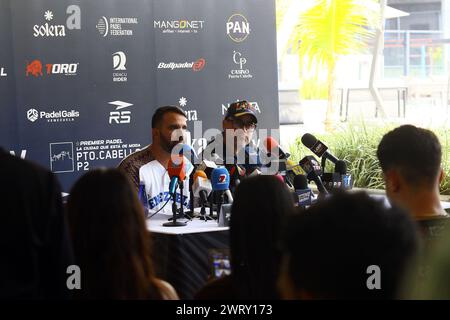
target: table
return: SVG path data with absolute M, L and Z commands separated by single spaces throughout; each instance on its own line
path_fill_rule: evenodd
M 155 266 L 157 276 L 173 285 L 181 299 L 192 299 L 195 293 L 206 284 L 211 273 L 209 254 L 209 250 L 214 249 L 229 249 L 229 227 L 218 227 L 217 221 L 214 220 L 206 221 L 196 218 L 191 221 L 184 219 L 180 221 L 187 221 L 187 226 L 179 227 L 163 227 L 162 224 L 166 222 L 170 215 L 162 214 L 158 214 L 147 221 L 147 228 L 152 233 L 153 249 L 153 259 Z

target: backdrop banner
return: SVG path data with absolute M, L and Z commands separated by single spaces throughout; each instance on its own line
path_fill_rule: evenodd
M 258 114 L 258 129 L 274 129 L 279 127 L 275 16 L 275 0 L 218 1 L 190 0 L 97 0 L 93 1 L 41 0 L 0 0 L 0 111 L 0 146 L 16 155 L 43 165 L 56 174 L 66 192 L 81 175 L 92 168 L 117 166 L 122 159 L 131 153 L 151 143 L 151 118 L 155 109 L 164 105 L 178 105 L 186 112 L 191 134 L 190 144 L 199 152 L 207 143 L 203 133 L 212 128 L 220 129 L 223 116 L 230 103 L 243 99 L 250 101 Z

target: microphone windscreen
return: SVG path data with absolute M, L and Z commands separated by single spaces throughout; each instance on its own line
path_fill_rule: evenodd
M 340 174 L 343 175 L 347 174 L 347 167 L 346 162 L 342 160 L 338 160 L 335 165 L 335 172 Z
M 207 179 L 207 177 L 206 173 L 202 170 L 198 170 L 196 171 L 195 172 L 193 178 L 195 180 L 198 178 L 196 177 L 201 177 Z
M 215 168 L 212 172 L 211 177 L 211 181 L 212 187 L 214 191 L 224 191 L 229 189 L 230 180 L 230 176 L 228 171 L 227 169 L 223 167 L 218 167 L 220 168 Z
M 317 140 L 312 134 L 306 133 L 302 136 L 301 140 L 304 145 L 308 148 L 310 149 L 316 144 Z
M 180 148 L 178 154 L 183 155 L 193 164 L 198 164 L 199 162 L 197 155 L 193 148 L 187 144 L 179 144 L 174 147 L 175 148 Z
M 305 175 L 296 175 L 294 178 L 294 183 L 293 181 L 294 187 L 294 189 L 299 190 L 309 189 L 308 188 L 308 184 L 307 179 Z
M 273 175 L 284 184 L 285 182 L 283 176 L 279 174 L 275 174 L 277 175 Z
M 186 178 L 186 164 L 183 156 L 177 155 L 172 155 L 168 163 L 168 173 L 170 178 L 177 177 L 182 181 Z
M 264 144 L 265 146 L 267 151 L 271 152 L 274 148 L 278 147 L 279 144 L 278 143 L 273 137 L 269 136 L 265 138 Z

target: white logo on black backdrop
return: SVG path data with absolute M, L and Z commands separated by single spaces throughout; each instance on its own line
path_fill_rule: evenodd
M 110 112 L 109 120 L 109 124 L 126 124 L 131 122 L 131 111 L 127 110 L 121 110 L 127 108 L 133 105 L 129 103 L 121 101 L 113 101 L 108 103 L 116 107 L 115 110 Z
M 247 59 L 243 57 L 241 53 L 237 51 L 233 51 L 233 55 L 232 59 L 235 65 L 239 67 L 238 69 L 232 69 L 228 75 L 229 80 L 230 79 L 249 79 L 253 78 L 252 74 L 251 74 L 249 69 L 243 67 L 247 64 Z
M 114 36 L 133 36 L 133 31 L 132 26 L 138 24 L 138 19 L 135 17 L 131 17 L 127 18 L 123 17 L 110 17 L 109 19 L 104 16 L 102 16 L 97 23 L 96 28 L 100 34 L 104 37 L 109 36 L 107 35 Z
M 66 28 L 70 30 L 81 29 L 81 11 L 79 6 L 75 5 L 71 5 L 67 7 L 66 12 L 69 15 L 66 21 L 66 25 L 53 23 L 54 15 L 51 10 L 46 10 L 44 14 L 45 24 L 41 25 L 37 25 L 37 24 L 33 26 L 33 37 L 66 37 Z
M 187 105 L 188 100 L 184 97 L 181 97 L 178 102 L 180 107 L 181 107 L 186 115 L 188 121 L 198 121 L 197 110 L 186 110 L 184 109 Z
M 50 153 L 50 165 L 51 171 L 55 173 L 74 172 L 73 146 L 73 142 L 59 142 L 55 143 L 49 143 Z
M 261 109 L 258 102 L 251 102 L 249 101 L 250 106 L 251 106 L 255 113 L 257 113 L 262 114 Z M 230 103 L 226 103 L 228 104 L 222 104 L 221 108 L 222 114 L 223 115 L 225 115 L 230 105 Z M 235 100 L 238 101 L 240 100 Z
M 230 16 L 226 24 L 226 30 L 227 34 L 230 38 L 232 40 L 239 43 L 242 42 L 247 38 L 250 33 L 250 28 L 249 23 L 246 18 L 246 17 L 241 14 L 232 14 L 234 15 Z
M 175 33 L 188 34 L 197 33 L 201 30 L 203 30 L 203 26 L 204 22 L 203 20 L 160 20 L 156 21 L 155 19 L 154 24 L 154 29 L 159 29 L 163 33 L 168 33 L 172 34 Z
M 6 77 L 7 75 L 7 74 L 4 67 L 0 67 L 0 77 Z
M 123 71 L 121 72 L 113 72 L 113 82 L 127 82 L 127 72 L 122 72 L 127 70 L 126 67 L 126 63 L 127 59 L 125 53 L 121 51 L 120 51 L 113 53 L 113 70 L 116 71 Z
M 160 69 L 169 69 L 173 71 L 177 69 L 182 69 L 186 70 L 190 69 L 195 72 L 197 72 L 203 70 L 206 64 L 206 60 L 203 58 L 201 58 L 196 61 L 192 62 L 184 62 L 180 63 L 172 62 L 161 62 L 159 63 L 157 68 Z
M 44 111 L 39 111 L 33 108 L 32 108 L 27 111 L 27 118 L 30 122 L 34 122 L 40 119 L 44 119 L 48 122 L 54 122 L 52 123 L 61 122 L 71 122 L 75 121 L 75 119 L 79 117 L 79 112 L 75 110 L 61 110 L 48 112 Z

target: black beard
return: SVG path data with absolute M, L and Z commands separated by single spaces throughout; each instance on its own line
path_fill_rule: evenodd
M 167 140 L 163 137 L 161 135 L 161 140 L 160 145 L 162 149 L 166 152 L 170 154 L 171 153 L 173 148 L 183 140 L 181 139 L 180 139 L 181 141 L 171 141 Z

